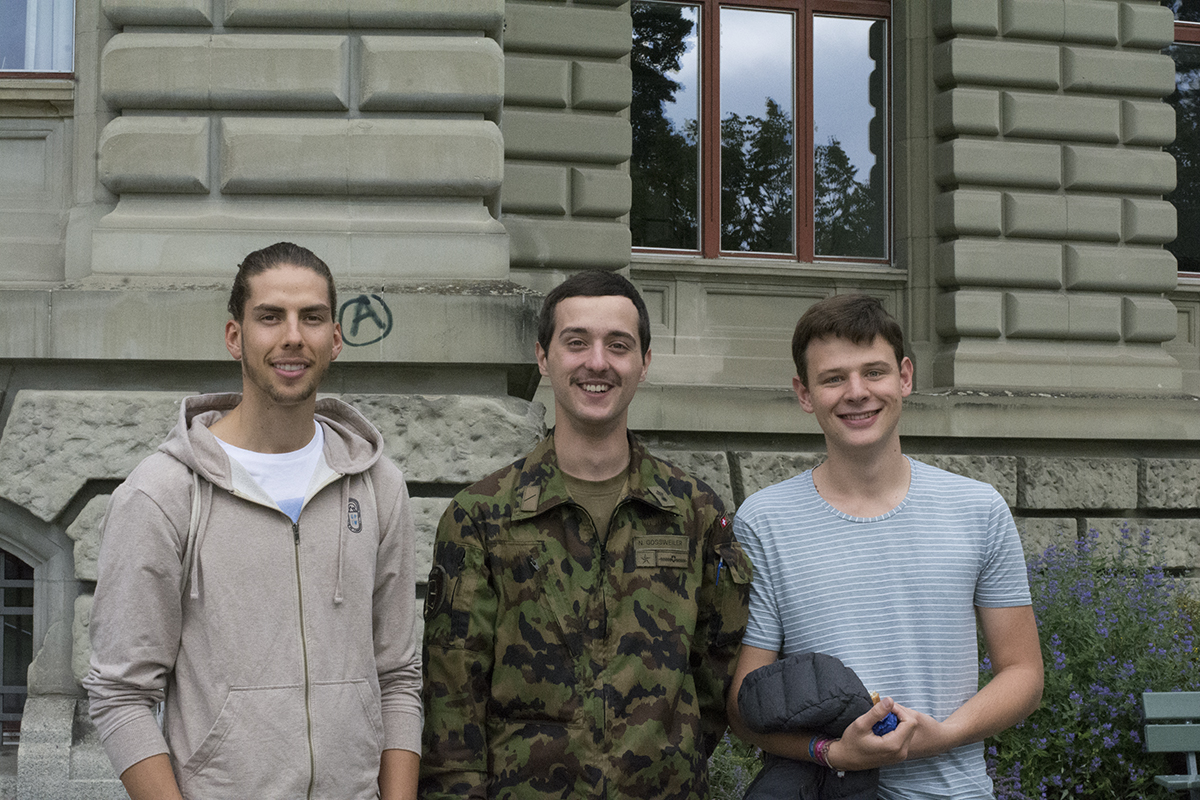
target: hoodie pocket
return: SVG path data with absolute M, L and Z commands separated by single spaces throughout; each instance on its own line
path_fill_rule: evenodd
M 219 798 L 297 798 L 306 795 L 310 775 L 303 685 L 288 685 L 275 687 L 231 688 L 215 721 L 200 746 L 180 769 L 181 789 L 185 797 L 212 800 Z
M 379 695 L 366 679 L 334 682 L 314 682 L 311 686 L 312 708 L 312 732 L 314 760 L 313 799 L 344 800 L 375 797 L 378 790 L 378 773 L 385 736 Z

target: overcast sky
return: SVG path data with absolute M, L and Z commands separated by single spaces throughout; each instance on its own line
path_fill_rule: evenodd
M 868 101 L 868 79 L 873 68 L 868 49 L 869 20 L 825 17 L 814 18 L 814 115 L 816 144 L 826 144 L 831 136 L 837 138 L 859 171 L 857 177 L 863 182 L 876 157 L 869 151 L 867 122 L 875 113 Z M 793 19 L 790 13 L 724 9 L 722 13 L 721 93 L 722 117 L 729 113 L 763 116 L 766 97 L 772 97 L 795 118 L 792 106 L 792 83 L 794 72 Z M 677 93 L 675 106 L 666 108 L 669 117 L 681 128 L 684 119 L 696 118 L 698 99 L 697 31 L 694 27 L 677 81 L 685 85 L 685 89 Z M 687 8 L 684 15 L 695 23 L 698 17 L 694 8 Z

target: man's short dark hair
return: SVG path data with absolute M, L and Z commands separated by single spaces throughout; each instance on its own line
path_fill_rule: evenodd
M 642 297 L 630 281 L 617 273 L 598 270 L 578 272 L 554 288 L 546 297 L 543 303 L 538 322 L 538 343 L 547 352 L 554 333 L 556 308 L 559 302 L 566 298 L 579 296 L 588 297 L 622 296 L 631 300 L 638 314 L 638 336 L 643 359 L 649 349 L 651 335 L 648 311 Z
M 328 289 L 330 312 L 336 316 L 336 291 L 333 278 L 328 266 L 310 250 L 290 242 L 280 242 L 248 254 L 239 266 L 232 288 L 227 307 L 233 319 L 241 323 L 244 317 L 245 305 L 249 296 L 249 279 L 270 269 L 285 265 L 289 265 L 312 270 L 325 279 Z
M 898 366 L 904 358 L 903 331 L 899 324 L 885 309 L 878 299 L 861 294 L 834 295 L 816 303 L 805 312 L 797 323 L 792 341 L 792 353 L 798 376 L 804 386 L 808 386 L 807 365 L 807 348 L 813 339 L 842 338 L 859 345 L 868 345 L 879 335 L 893 348 Z

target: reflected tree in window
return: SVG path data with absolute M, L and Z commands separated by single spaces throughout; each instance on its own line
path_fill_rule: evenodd
M 873 256 L 883 248 L 878 195 L 870 185 L 856 180 L 857 171 L 837 138 L 830 138 L 827 144 L 815 146 L 814 156 L 814 232 L 816 252 L 852 256 Z
M 667 109 L 683 86 L 675 77 L 682 68 L 688 37 L 693 34 L 696 23 L 684 15 L 694 8 L 657 3 L 634 3 L 632 7 L 634 33 L 631 55 L 633 78 L 631 121 L 633 140 L 630 170 L 632 183 L 631 234 L 634 246 L 688 249 L 698 249 L 698 125 L 694 115 L 679 125 L 668 116 Z
M 1176 90 L 1168 100 L 1176 111 L 1176 139 L 1167 149 L 1176 159 L 1177 188 L 1165 198 L 1176 207 L 1178 235 L 1166 248 L 1176 256 L 1179 271 L 1200 272 L 1200 45 L 1177 44 L 1166 49 L 1176 62 Z
M 1161 0 L 1161 5 L 1170 8 L 1174 14 L 1176 20 L 1183 22 L 1200 22 L 1200 0 Z
M 773 99 L 768 97 L 765 102 L 766 111 L 763 117 L 728 114 L 721 123 L 722 181 L 722 249 L 730 251 L 792 253 L 793 227 L 793 141 L 791 116 Z

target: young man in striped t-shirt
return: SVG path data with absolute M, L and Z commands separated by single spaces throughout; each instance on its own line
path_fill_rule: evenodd
M 982 740 L 1020 721 L 1038 706 L 1044 670 L 1019 539 L 1008 506 L 991 486 L 930 467 L 902 455 L 898 429 L 902 400 L 912 392 L 913 364 L 904 354 L 902 329 L 875 298 L 844 294 L 816 303 L 800 319 L 793 339 L 794 389 L 803 410 L 815 416 L 825 435 L 828 456 L 818 467 L 750 496 L 737 513 L 734 532 L 754 564 L 749 621 L 729 698 L 731 724 L 741 737 L 777 755 L 846 770 L 880 769 L 880 798 L 992 798 L 992 784 L 985 771 Z M 870 688 L 887 696 L 830 743 L 806 733 L 755 734 L 748 731 L 737 710 L 738 689 L 748 672 L 801 652 L 823 652 L 840 658 Z M 978 689 L 976 622 L 986 642 L 995 677 L 983 690 Z M 900 718 L 896 731 L 877 737 L 870 728 L 892 711 Z

